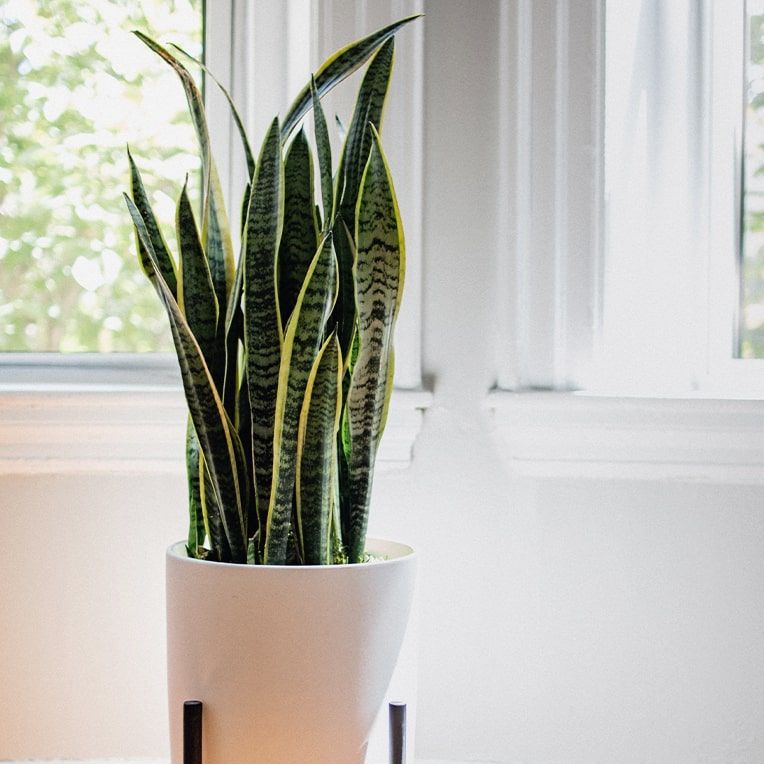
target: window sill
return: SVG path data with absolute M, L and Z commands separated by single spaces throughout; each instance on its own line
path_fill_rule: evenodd
M 657 398 L 591 395 L 575 393 L 492 391 L 485 405 L 492 413 L 501 449 L 513 474 L 538 477 L 578 477 L 604 479 L 675 479 L 694 482 L 764 484 L 764 400 L 694 396 Z
M 3 366 L 0 381 L 0 474 L 124 472 L 180 473 L 184 468 L 184 443 L 187 411 L 174 359 L 157 355 L 148 357 L 122 356 L 104 365 L 103 359 L 80 357 L 78 362 L 60 363 L 55 359 L 31 358 Z M 407 466 L 410 462 L 414 443 L 421 427 L 424 409 L 430 405 L 431 393 L 417 390 L 395 390 L 387 425 L 377 458 L 380 470 Z

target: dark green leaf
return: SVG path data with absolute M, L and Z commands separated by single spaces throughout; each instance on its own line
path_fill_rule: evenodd
M 267 531 L 264 560 L 268 564 L 285 564 L 287 560 L 287 544 L 292 521 L 296 471 L 297 441 L 300 413 L 308 380 L 316 357 L 321 347 L 327 320 L 336 297 L 337 286 L 336 261 L 331 244 L 331 237 L 327 237 L 322 243 L 311 264 L 285 334 L 279 373 L 275 415 L 273 468 L 273 483 L 267 520 Z
M 352 235 L 345 232 L 344 225 L 352 233 L 355 229 L 355 216 L 361 177 L 367 162 L 371 145 L 370 124 L 379 128 L 391 74 L 394 54 L 394 39 L 390 38 L 380 48 L 370 63 L 360 86 L 353 116 L 339 162 L 336 197 L 338 201 L 339 217 L 343 224 L 336 238 L 336 245 L 340 277 L 340 294 L 334 319 L 339 327 L 339 338 L 343 357 L 348 358 L 355 326 L 355 309 L 354 280 L 352 272 L 354 258 Z
M 177 295 L 176 267 L 160 229 L 147 195 L 138 169 L 128 147 L 128 155 L 131 177 L 131 190 L 133 201 L 143 217 L 162 275 L 173 295 Z M 144 271 L 148 276 L 153 271 L 148 254 L 138 238 L 137 243 L 140 263 Z
M 253 154 L 243 122 L 239 113 L 229 92 L 203 62 L 193 57 L 178 45 L 171 43 L 171 46 L 202 69 L 218 87 L 225 97 L 229 105 L 231 113 L 242 143 L 248 170 L 248 178 L 253 178 L 255 170 L 255 162 Z
M 189 526 L 187 546 L 189 556 L 195 558 L 199 557 L 205 541 L 205 530 L 204 515 L 202 505 L 200 481 L 200 446 L 190 416 L 187 423 L 186 442 L 186 461 L 189 497 Z
M 311 87 L 314 121 L 314 127 L 322 194 L 323 212 L 323 231 L 327 232 L 332 226 L 333 217 L 334 199 L 331 147 L 327 124 L 314 79 L 311 78 Z
M 218 389 L 222 387 L 223 359 L 216 344 L 218 317 L 218 307 L 207 261 L 200 242 L 191 204 L 187 196 L 187 179 L 178 201 L 176 217 L 176 226 L 180 258 L 180 279 L 178 283 L 178 302 L 212 372 Z
M 376 49 L 398 31 L 401 27 L 419 17 L 421 13 L 404 18 L 376 31 L 370 35 L 350 44 L 338 51 L 323 63 L 315 75 L 315 82 L 319 95 L 322 96 L 355 71 L 373 54 Z M 309 109 L 312 101 L 310 82 L 308 83 L 298 95 L 287 113 L 282 126 L 282 140 L 286 141 L 291 132 Z
M 287 152 L 284 167 L 284 207 L 283 230 L 278 253 L 278 281 L 279 303 L 282 326 L 286 326 L 304 281 L 309 266 L 317 249 L 319 237 L 315 216 L 313 167 L 310 149 L 304 130 L 299 130 Z
M 265 517 L 270 499 L 272 476 L 274 422 L 281 352 L 282 334 L 276 286 L 276 261 L 283 220 L 283 175 L 278 120 L 274 119 L 263 143 L 254 178 L 243 247 L 244 267 L 244 330 L 248 384 L 251 407 L 253 447 L 261 527 L 265 525 Z
M 154 282 L 165 304 L 181 371 L 181 376 L 188 406 L 204 459 L 231 552 L 232 562 L 246 562 L 246 493 L 242 494 L 242 488 L 246 486 L 246 473 L 242 473 L 243 460 L 240 456 L 241 448 L 235 431 L 229 421 L 200 348 L 180 308 L 161 275 L 144 220 L 130 198 L 125 194 L 125 200 L 137 231 L 154 267 Z
M 342 365 L 338 340 L 334 331 L 320 351 L 313 365 L 307 384 L 299 424 L 296 483 L 296 512 L 298 527 L 298 536 L 305 564 L 325 564 L 330 561 L 329 535 L 336 473 L 334 451 L 342 401 L 341 388 Z
M 351 498 L 350 534 L 347 540 L 349 562 L 359 562 L 365 550 L 365 539 L 375 459 L 392 388 L 393 332 L 402 294 L 405 259 L 403 232 L 392 182 L 376 130 L 372 127 L 373 142 L 369 158 L 362 180 L 358 203 L 356 229 L 357 252 L 356 265 L 356 301 L 358 308 L 358 357 L 354 367 L 347 402 L 351 446 L 349 462 Z
M 209 134 L 202 96 L 191 74 L 178 59 L 158 43 L 139 31 L 134 31 L 135 35 L 170 66 L 179 77 L 184 90 L 202 155 L 203 204 L 202 225 L 202 240 L 209 264 L 221 316 L 226 315 L 228 295 L 234 279 L 234 267 L 233 248 L 221 184 L 211 150 Z M 225 330 L 221 323 L 217 331 L 222 343 Z

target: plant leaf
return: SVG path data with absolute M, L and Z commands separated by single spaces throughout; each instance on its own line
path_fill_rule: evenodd
M 177 277 L 175 264 L 160 229 L 147 195 L 140 173 L 128 147 L 127 151 L 131 176 L 131 190 L 133 201 L 143 217 L 162 275 L 173 295 L 177 295 Z M 140 263 L 147 276 L 151 276 L 152 268 L 148 254 L 139 239 L 136 237 Z
M 186 441 L 186 462 L 189 496 L 189 526 L 187 546 L 189 555 L 194 558 L 199 557 L 200 551 L 204 544 L 206 532 L 201 497 L 200 474 L 200 448 L 190 415 L 187 422 Z
M 338 172 L 338 181 L 341 186 L 337 191 L 341 213 L 351 231 L 355 230 L 355 211 L 361 179 L 368 159 L 372 140 L 369 126 L 371 122 L 380 132 L 384 107 L 389 86 L 394 58 L 394 38 L 390 38 L 380 48 L 370 62 L 359 89 L 353 115 L 340 158 Z
M 242 494 L 242 486 L 246 486 L 246 474 L 242 474 L 241 447 L 234 442 L 238 439 L 229 421 L 200 348 L 180 308 L 160 272 L 144 220 L 130 198 L 124 195 L 133 223 L 154 267 L 154 281 L 166 307 L 179 363 L 188 407 L 202 451 L 231 552 L 233 562 L 246 562 L 246 494 Z
M 284 173 L 281 155 L 278 119 L 274 119 L 264 141 L 258 161 L 248 213 L 243 248 L 244 331 L 247 375 L 251 408 L 253 449 L 261 526 L 264 527 L 271 494 L 274 424 L 282 338 L 282 331 L 278 302 L 276 278 L 276 260 L 283 219 L 283 197 Z
M 273 484 L 268 511 L 264 561 L 270 564 L 285 564 L 287 560 L 287 545 L 292 518 L 296 471 L 297 441 L 300 413 L 308 380 L 316 357 L 321 347 L 327 321 L 337 294 L 336 260 L 331 244 L 331 236 L 326 236 L 310 266 L 285 335 L 279 374 L 273 441 Z
M 355 71 L 368 59 L 375 50 L 405 25 L 423 14 L 417 14 L 399 20 L 374 32 L 366 37 L 349 44 L 335 53 L 323 63 L 315 74 L 315 83 L 319 96 L 322 96 Z M 300 92 L 292 104 L 282 124 L 282 141 L 286 141 L 294 128 L 311 106 L 311 87 L 309 82 Z
M 318 160 L 323 208 L 323 228 L 324 234 L 332 227 L 334 204 L 334 196 L 332 166 L 331 145 L 326 121 L 318 92 L 315 86 L 315 79 L 311 77 L 311 88 L 314 122 L 314 128 Z
M 313 166 L 311 152 L 304 130 L 300 130 L 293 140 L 287 152 L 284 167 L 284 209 L 283 230 L 278 253 L 278 282 L 279 304 L 282 326 L 286 326 L 304 281 L 308 269 L 317 249 L 319 237 L 317 223 L 315 218 Z
M 244 374 L 237 393 L 238 401 L 235 424 L 244 453 L 244 457 L 247 465 L 247 472 L 251 477 L 248 488 L 248 509 L 247 528 L 250 539 L 256 534 L 263 537 L 265 532 L 260 526 L 260 515 L 258 511 L 258 500 L 256 486 L 256 477 L 253 452 L 252 419 L 248 385 L 246 374 Z
M 234 268 L 233 247 L 220 179 L 211 151 L 210 140 L 202 96 L 191 74 L 179 60 L 160 44 L 139 31 L 134 31 L 135 35 L 170 66 L 179 78 L 184 90 L 199 144 L 202 158 L 203 202 L 202 225 L 202 240 L 207 257 L 218 303 L 220 316 L 225 316 L 229 292 L 234 280 Z M 223 342 L 225 329 L 221 322 L 218 328 L 219 339 Z
M 200 449 L 199 456 L 199 482 L 201 503 L 206 532 L 209 536 L 214 559 L 223 562 L 230 562 L 232 558 L 231 550 L 226 535 L 224 525 L 216 498 L 215 490 L 203 454 Z
M 176 216 L 177 237 L 180 256 L 180 278 L 178 282 L 178 302 L 212 372 L 219 390 L 222 385 L 223 359 L 217 349 L 216 340 L 218 320 L 218 306 L 210 273 L 209 266 L 200 242 L 192 208 L 187 193 L 187 178 L 178 201 Z
M 355 325 L 355 303 L 353 269 L 354 256 L 351 232 L 355 230 L 356 207 L 362 174 L 367 162 L 371 145 L 370 123 L 379 129 L 391 74 L 394 55 L 394 39 L 390 38 L 380 48 L 370 63 L 360 86 L 352 120 L 341 155 L 337 176 L 338 187 L 336 193 L 339 216 L 349 231 L 336 237 L 336 245 L 340 274 L 340 295 L 334 319 L 339 327 L 339 337 L 344 359 L 348 359 Z
M 339 425 L 342 400 L 342 368 L 339 344 L 334 331 L 324 344 L 315 360 L 307 382 L 299 423 L 296 471 L 296 510 L 298 539 L 305 564 L 324 564 L 329 556 L 329 533 L 336 476 L 334 446 Z
M 359 353 L 352 375 L 347 402 L 351 449 L 349 461 L 351 504 L 350 532 L 347 540 L 349 561 L 358 563 L 363 555 L 375 458 L 391 390 L 389 366 L 392 362 L 393 331 L 402 293 L 405 262 L 405 249 L 399 211 L 390 175 L 376 129 L 372 126 L 372 146 L 368 162 L 362 178 L 357 210 L 356 235 L 357 246 L 356 271 L 356 298 L 358 317 Z
M 170 42 L 170 46 L 201 68 L 210 79 L 214 82 L 224 95 L 229 105 L 231 113 L 242 143 L 248 170 L 248 178 L 253 178 L 255 170 L 255 162 L 253 154 L 243 122 L 239 113 L 229 92 L 202 61 L 198 60 L 178 45 Z

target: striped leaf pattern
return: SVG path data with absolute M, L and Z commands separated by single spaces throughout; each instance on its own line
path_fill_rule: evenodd
M 207 257 L 221 315 L 225 315 L 229 292 L 234 280 L 234 267 L 233 248 L 220 180 L 211 151 L 209 133 L 207 125 L 202 96 L 191 74 L 176 57 L 158 43 L 139 31 L 134 31 L 135 35 L 170 66 L 178 76 L 184 90 L 202 155 L 203 204 L 202 225 L 202 240 Z M 219 337 L 223 338 L 224 328 L 219 326 Z
M 234 440 L 238 438 L 231 427 L 200 348 L 179 306 L 161 275 L 144 220 L 130 198 L 125 194 L 125 200 L 137 231 L 154 267 L 154 281 L 164 302 L 170 321 L 170 326 L 179 362 L 186 400 L 204 458 L 231 552 L 233 562 L 246 562 L 246 530 L 245 526 L 246 508 L 246 494 L 242 494 L 242 487 L 246 485 L 246 475 L 241 472 L 242 462 Z
M 247 524 L 248 534 L 250 538 L 260 530 L 260 515 L 258 511 L 258 500 L 256 486 L 256 476 L 254 466 L 251 407 L 249 396 L 249 389 L 246 374 L 244 374 L 237 393 L 238 401 L 236 412 L 235 426 L 244 452 L 244 457 L 250 479 L 248 487 L 248 511 Z
M 315 214 L 313 165 L 311 152 L 304 130 L 300 130 L 293 140 L 287 152 L 284 164 L 284 206 L 283 229 L 278 255 L 278 282 L 279 304 L 282 326 L 285 326 L 292 312 L 309 267 L 318 247 L 319 235 Z
M 229 92 L 203 62 L 192 56 L 179 46 L 171 42 L 170 46 L 192 61 L 203 70 L 206 75 L 215 83 L 227 100 L 232 116 L 242 143 L 248 170 L 248 177 L 253 178 L 255 169 L 255 162 L 254 157 L 244 125 L 240 115 Z
M 362 174 L 368 159 L 371 143 L 370 123 L 379 129 L 391 74 L 394 50 L 394 39 L 390 38 L 380 48 L 370 63 L 359 90 L 353 116 L 340 159 L 337 182 L 339 187 L 336 192 L 339 203 L 339 218 L 351 232 L 355 230 L 356 207 Z M 340 294 L 335 319 L 339 326 L 339 335 L 343 356 L 348 357 L 355 326 L 355 308 L 352 235 L 338 235 L 336 244 L 340 273 Z
M 341 155 L 338 173 L 338 181 L 341 185 L 337 192 L 340 199 L 340 209 L 350 230 L 354 231 L 354 215 L 361 179 L 370 151 L 372 138 L 369 126 L 370 122 L 380 131 L 385 102 L 389 86 L 394 58 L 394 38 L 390 38 L 379 49 L 370 63 L 359 89 L 353 115 Z
M 270 499 L 272 476 L 274 423 L 281 351 L 282 333 L 277 294 L 276 261 L 283 220 L 283 175 L 278 120 L 274 119 L 264 141 L 257 166 L 249 208 L 243 246 L 244 333 L 246 352 L 246 367 L 251 408 L 253 449 L 260 519 L 263 526 Z
M 322 344 L 327 320 L 336 298 L 337 288 L 336 260 L 331 244 L 331 237 L 327 237 L 322 243 L 311 264 L 285 335 L 279 375 L 273 445 L 274 450 L 272 474 L 273 483 L 267 520 L 267 530 L 264 561 L 270 564 L 285 564 L 287 560 L 287 545 L 292 519 L 296 472 L 297 442 L 300 413 L 311 369 Z
M 231 553 L 214 487 L 200 447 L 199 460 L 199 474 L 200 496 L 204 522 L 206 531 L 209 537 L 211 549 L 211 557 L 222 562 L 231 562 Z
M 394 34 L 418 16 L 409 16 L 339 50 L 322 65 L 298 95 L 282 121 L 272 120 L 256 162 L 243 123 L 229 93 L 204 65 L 176 46 L 173 52 L 138 31 L 135 35 L 175 71 L 184 90 L 200 149 L 202 169 L 202 213 L 198 225 L 184 184 L 176 207 L 177 259 L 169 252 L 134 161 L 128 150 L 132 198 L 124 197 L 135 228 L 139 261 L 166 307 L 189 410 L 186 438 L 189 508 L 188 553 L 191 557 L 244 564 L 316 564 L 358 562 L 363 558 L 374 463 L 388 411 L 394 371 L 393 330 L 400 303 L 405 255 L 398 206 L 378 136 L 394 58 Z M 236 265 L 222 187 L 212 154 L 202 95 L 183 61 L 196 63 L 222 90 L 243 143 L 248 180 L 240 213 L 241 251 Z M 336 117 L 342 144 L 336 174 L 322 96 L 368 61 L 348 131 Z M 312 107 L 315 149 L 299 125 Z
M 177 296 L 176 267 L 160 229 L 152 208 L 148 199 L 140 173 L 128 148 L 127 152 L 130 167 L 132 199 L 144 220 L 163 278 L 173 294 Z M 149 256 L 139 239 L 136 237 L 140 263 L 145 273 L 150 277 L 153 272 Z
M 187 194 L 187 178 L 177 204 L 176 223 L 177 235 L 180 257 L 180 278 L 178 282 L 178 302 L 211 370 L 216 381 L 216 386 L 221 389 L 223 368 L 221 355 L 217 349 L 216 340 L 218 317 L 218 307 L 207 260 L 200 242 L 191 204 Z
M 372 146 L 368 162 L 362 178 L 357 210 L 356 236 L 357 246 L 356 271 L 356 299 L 358 315 L 359 353 L 353 372 L 347 403 L 351 449 L 349 461 L 351 506 L 348 552 L 350 562 L 359 562 L 363 556 L 374 463 L 388 400 L 391 391 L 392 335 L 402 293 L 405 253 L 401 222 L 392 182 L 376 129 L 372 126 Z
M 318 92 L 315 86 L 315 79 L 311 77 L 311 88 L 314 122 L 314 127 L 319 169 L 323 209 L 323 232 L 327 231 L 332 227 L 334 202 L 331 145 L 326 121 Z
M 421 16 L 417 14 L 402 19 L 378 30 L 368 36 L 350 44 L 339 50 L 323 63 L 314 76 L 316 88 L 319 96 L 323 96 L 362 65 L 380 45 L 390 38 L 403 26 Z M 312 99 L 310 82 L 298 95 L 287 113 L 282 126 L 282 139 L 286 140 L 294 128 L 310 108 Z
M 186 465 L 188 482 L 189 502 L 189 527 L 187 545 L 188 555 L 194 558 L 199 557 L 205 541 L 206 534 L 200 484 L 200 447 L 190 415 L 187 422 L 186 441 Z
M 304 564 L 325 564 L 330 557 L 329 536 L 334 487 L 336 481 L 334 444 L 339 426 L 342 398 L 342 367 L 338 340 L 334 331 L 322 347 L 313 365 L 306 387 L 299 424 L 296 477 L 296 511 L 298 534 Z

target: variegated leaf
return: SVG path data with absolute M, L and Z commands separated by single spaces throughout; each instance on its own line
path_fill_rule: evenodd
M 261 533 L 260 516 L 258 509 L 258 499 L 256 487 L 256 476 L 253 452 L 252 423 L 251 408 L 246 373 L 242 378 L 237 394 L 238 402 L 236 409 L 235 426 L 244 452 L 244 456 L 247 466 L 247 471 L 250 476 L 248 491 L 249 496 L 248 503 L 248 509 L 247 528 L 250 539 L 256 534 L 264 536 L 264 527 Z
M 370 62 L 359 89 L 350 126 L 341 153 L 338 174 L 340 187 L 337 191 L 340 209 L 347 224 L 351 231 L 355 230 L 355 211 L 361 179 L 369 154 L 372 140 L 369 124 L 373 124 L 380 132 L 385 103 L 390 81 L 394 59 L 394 38 L 390 38 L 380 48 Z
M 229 105 L 230 111 L 240 137 L 246 160 L 249 178 L 253 177 L 255 170 L 255 160 L 243 122 L 231 95 L 227 89 L 217 78 L 202 61 L 198 60 L 175 43 L 170 43 L 171 46 L 202 69 L 205 73 L 217 86 L 223 94 Z
M 225 562 L 230 562 L 232 558 L 231 551 L 213 484 L 203 454 L 200 449 L 199 458 L 199 474 L 198 478 L 201 491 L 200 496 L 206 532 L 210 540 L 210 558 L 216 561 Z
M 336 261 L 331 244 L 331 237 L 327 237 L 322 243 L 311 264 L 285 334 L 279 373 L 273 444 L 273 482 L 267 520 L 267 530 L 264 561 L 271 564 L 285 564 L 287 560 L 287 544 L 292 520 L 296 470 L 298 428 L 300 412 L 311 369 L 322 344 L 326 323 L 336 297 Z
M 360 561 L 364 552 L 366 532 L 375 458 L 391 388 L 389 366 L 392 362 L 393 331 L 402 293 L 405 262 L 403 231 L 392 182 L 376 130 L 372 125 L 372 146 L 368 162 L 362 178 L 356 217 L 356 291 L 359 349 L 347 401 L 351 446 L 349 459 L 351 506 L 348 553 L 350 563 Z
M 163 278 L 173 294 L 177 295 L 177 277 L 175 264 L 162 234 L 145 190 L 140 173 L 129 149 L 127 150 L 131 177 L 131 190 L 133 201 L 143 217 Z M 152 268 L 148 254 L 138 238 L 137 247 L 141 266 L 148 277 L 152 274 Z
M 323 63 L 315 75 L 315 83 L 319 96 L 322 96 L 355 71 L 370 57 L 375 50 L 405 25 L 422 15 L 418 14 L 404 18 L 374 32 L 368 36 L 350 44 L 335 53 Z M 312 96 L 309 82 L 298 95 L 287 113 L 282 126 L 282 138 L 285 142 L 289 135 L 311 106 Z
M 314 129 L 318 159 L 323 209 L 323 222 L 322 229 L 325 233 L 332 227 L 334 203 L 331 145 L 326 121 L 318 92 L 315 86 L 315 79 L 311 77 L 311 88 L 314 122 Z
M 244 267 L 244 332 L 246 352 L 246 365 L 251 407 L 253 449 L 261 527 L 265 525 L 265 515 L 269 505 L 272 481 L 274 423 L 281 354 L 282 333 L 277 294 L 276 263 L 283 218 L 283 175 L 278 120 L 274 119 L 263 143 L 254 178 L 243 247 Z
M 235 443 L 238 438 L 229 421 L 202 352 L 180 308 L 160 272 L 144 220 L 130 198 L 125 194 L 125 200 L 137 231 L 154 267 L 154 282 L 166 307 L 179 364 L 188 407 L 201 448 L 229 545 L 233 562 L 246 562 L 246 494 L 241 492 L 247 481 L 246 474 L 242 474 L 243 461 L 240 456 L 241 447 Z
M 334 331 L 324 344 L 315 360 L 307 382 L 299 423 L 296 477 L 296 512 L 299 542 L 305 564 L 325 564 L 329 556 L 329 536 L 334 488 L 336 480 L 334 447 L 338 430 L 342 399 L 342 368 L 339 345 Z
M 308 269 L 317 249 L 319 238 L 318 226 L 315 218 L 313 165 L 311 152 L 304 130 L 300 130 L 293 140 L 287 152 L 284 165 L 284 207 L 283 228 L 278 255 L 278 284 L 279 304 L 282 326 L 286 326 L 304 281 Z
M 187 178 L 178 201 L 176 216 L 176 227 L 180 261 L 180 278 L 178 282 L 178 302 L 212 372 L 218 389 L 222 388 L 223 359 L 216 342 L 218 319 L 218 306 L 209 270 L 209 266 L 200 242 L 191 204 L 187 194 Z
M 201 495 L 200 476 L 200 447 L 190 415 L 187 422 L 186 441 L 186 462 L 189 497 L 189 526 L 187 548 L 189 556 L 195 558 L 199 557 L 205 541 L 206 534 Z
M 336 194 L 340 220 L 351 232 L 355 231 L 355 216 L 361 177 L 367 162 L 371 145 L 370 123 L 379 129 L 391 74 L 394 54 L 394 39 L 390 38 L 380 48 L 370 63 L 360 86 L 352 120 L 342 152 L 337 177 L 338 186 Z M 340 295 L 334 319 L 339 327 L 339 337 L 344 358 L 348 358 L 355 325 L 355 310 L 354 281 L 352 272 L 354 256 L 351 235 L 340 235 L 335 236 L 340 278 Z
M 170 66 L 178 76 L 183 87 L 200 147 L 202 160 L 203 200 L 202 229 L 202 240 L 209 264 L 221 317 L 226 315 L 228 295 L 234 281 L 234 268 L 233 247 L 220 179 L 211 151 L 210 141 L 202 96 L 191 74 L 179 60 L 160 44 L 139 31 L 134 31 L 135 35 Z M 222 321 L 217 330 L 222 343 L 225 331 Z

